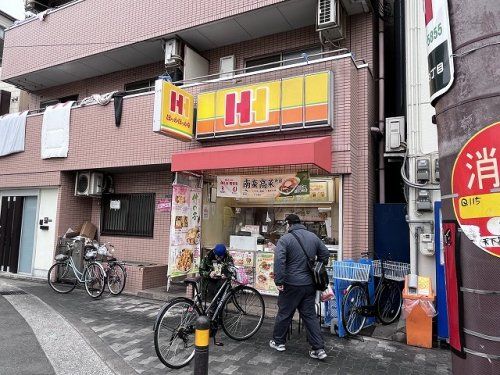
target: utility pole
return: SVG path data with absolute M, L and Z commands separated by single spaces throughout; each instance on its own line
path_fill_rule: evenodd
M 442 197 L 442 221 L 457 223 L 456 240 L 456 306 L 447 306 L 453 316 L 453 309 L 458 309 L 457 328 L 461 350 L 453 350 L 452 361 L 453 374 L 474 375 L 500 373 L 500 193 L 498 176 L 500 165 L 500 124 L 493 125 L 500 121 L 500 23 L 498 19 L 500 12 L 500 0 L 448 0 L 450 28 L 453 46 L 454 82 L 450 89 L 440 97 L 434 100 L 438 133 L 440 177 Z M 426 9 L 431 0 L 425 0 L 427 19 L 432 15 Z M 447 284 L 448 298 L 452 294 Z

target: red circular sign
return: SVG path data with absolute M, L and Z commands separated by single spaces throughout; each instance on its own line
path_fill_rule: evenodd
M 451 181 L 452 185 L 453 203 L 456 217 L 463 231 L 472 242 L 485 251 L 500 258 L 500 121 L 483 129 L 474 135 L 465 145 L 458 154 L 453 168 Z

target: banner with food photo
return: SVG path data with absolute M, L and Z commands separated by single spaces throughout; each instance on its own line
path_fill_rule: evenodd
M 310 178 L 307 170 L 302 172 L 274 175 L 254 175 L 232 176 L 219 176 L 217 179 L 217 196 L 222 197 L 247 198 L 270 198 L 287 197 L 299 195 L 309 195 L 310 191 Z
M 273 270 L 274 264 L 274 253 L 268 252 L 256 252 L 255 266 L 256 270 L 255 275 L 255 282 L 254 286 L 257 290 L 263 294 L 272 295 L 277 295 L 279 294 L 275 284 L 274 283 L 274 274 Z
M 170 243 L 168 269 L 167 275 L 170 277 L 175 277 L 198 272 L 200 261 L 200 241 L 201 235 L 200 231 L 202 198 L 201 197 L 201 189 L 179 184 L 173 184 L 170 236 Z
M 242 267 L 244 268 L 249 280 L 249 284 L 254 285 L 254 273 L 255 261 L 254 263 L 255 252 L 251 251 L 240 251 L 230 250 L 230 254 L 233 258 L 234 264 L 237 267 Z

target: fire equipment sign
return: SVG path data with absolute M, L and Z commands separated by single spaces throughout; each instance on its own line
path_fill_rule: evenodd
M 452 192 L 454 196 L 453 201 L 455 213 L 462 229 L 469 239 L 476 245 L 490 254 L 500 257 L 500 121 L 483 129 L 477 133 L 467 142 L 458 155 L 452 173 Z

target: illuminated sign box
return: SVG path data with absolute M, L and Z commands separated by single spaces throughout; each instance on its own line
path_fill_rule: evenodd
M 332 92 L 333 86 L 331 72 L 322 72 L 267 82 L 219 90 L 214 92 L 203 93 L 198 95 L 196 139 L 206 139 L 240 135 L 250 133 L 276 132 L 288 130 L 332 126 Z
M 194 136 L 194 98 L 191 94 L 184 90 L 179 88 L 171 83 L 163 80 L 157 80 L 155 83 L 155 96 L 153 126 L 153 131 L 161 133 L 183 141 L 191 141 Z

